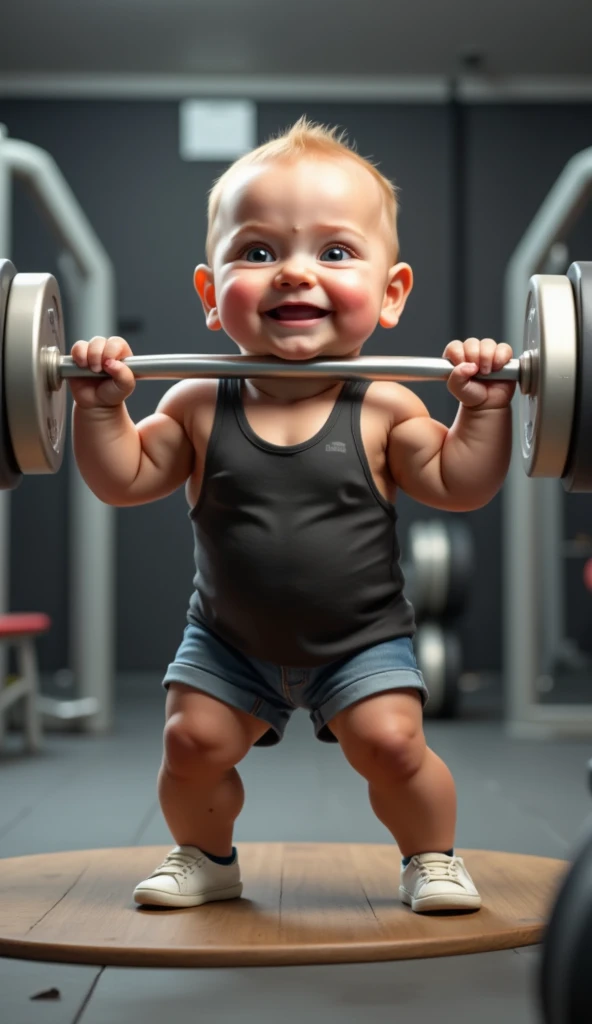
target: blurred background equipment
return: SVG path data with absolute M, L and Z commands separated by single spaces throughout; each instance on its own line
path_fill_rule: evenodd
M 414 607 L 417 625 L 414 643 L 418 667 L 424 676 L 430 696 L 425 712 L 427 718 L 454 718 L 459 711 L 460 684 L 463 665 L 461 636 L 457 628 L 470 592 L 475 563 L 473 539 L 468 525 L 460 518 L 436 518 L 414 521 L 408 528 L 405 547 L 406 559 L 403 566 L 409 598 Z
M 424 677 L 429 693 L 429 700 L 425 708 L 425 715 L 429 718 L 454 718 L 459 711 L 460 686 L 462 670 L 462 649 L 460 635 L 449 625 L 437 620 L 426 620 L 419 625 L 414 639 L 417 663 Z
M 465 607 L 475 565 L 474 545 L 470 529 L 462 519 L 435 518 L 415 521 L 408 528 L 405 549 L 406 556 L 404 568 L 409 600 L 413 604 L 418 622 L 430 618 L 449 620 L 455 618 L 462 613 Z

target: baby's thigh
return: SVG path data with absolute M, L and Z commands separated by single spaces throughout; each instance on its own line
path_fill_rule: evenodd
M 204 761 L 221 766 L 232 767 L 244 758 L 252 746 L 269 728 L 268 724 L 243 711 L 192 687 L 181 683 L 171 682 L 167 689 L 164 741 L 165 755 L 168 761 L 177 764 L 181 761 Z

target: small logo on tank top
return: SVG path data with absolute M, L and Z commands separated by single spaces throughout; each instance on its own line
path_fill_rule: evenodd
M 337 452 L 344 453 L 347 451 L 345 442 L 334 441 L 325 445 L 325 451 Z

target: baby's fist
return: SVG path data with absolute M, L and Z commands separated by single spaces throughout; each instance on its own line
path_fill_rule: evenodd
M 454 366 L 448 381 L 448 388 L 457 400 L 468 408 L 479 409 L 503 408 L 510 404 L 515 388 L 515 381 L 478 381 L 473 378 L 478 374 L 484 376 L 501 369 L 512 357 L 512 348 L 504 343 L 498 344 L 492 339 L 469 338 L 465 342 L 453 341 L 449 343 L 443 354 Z
M 131 368 L 122 361 L 132 355 L 132 350 L 126 341 L 119 337 L 107 338 L 96 336 L 90 342 L 78 341 L 73 345 L 71 353 L 74 361 L 80 368 L 88 368 L 96 373 L 105 372 L 110 375 L 110 379 L 106 380 L 99 377 L 95 380 L 91 378 L 68 378 L 74 399 L 79 406 L 86 409 L 101 407 L 111 408 L 121 404 L 134 390 L 136 381 Z

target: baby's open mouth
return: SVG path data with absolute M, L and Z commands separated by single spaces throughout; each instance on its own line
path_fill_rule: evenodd
M 287 303 L 266 311 L 266 315 L 278 321 L 288 321 L 320 319 L 329 315 L 330 310 L 322 309 L 313 305 L 303 304 Z

